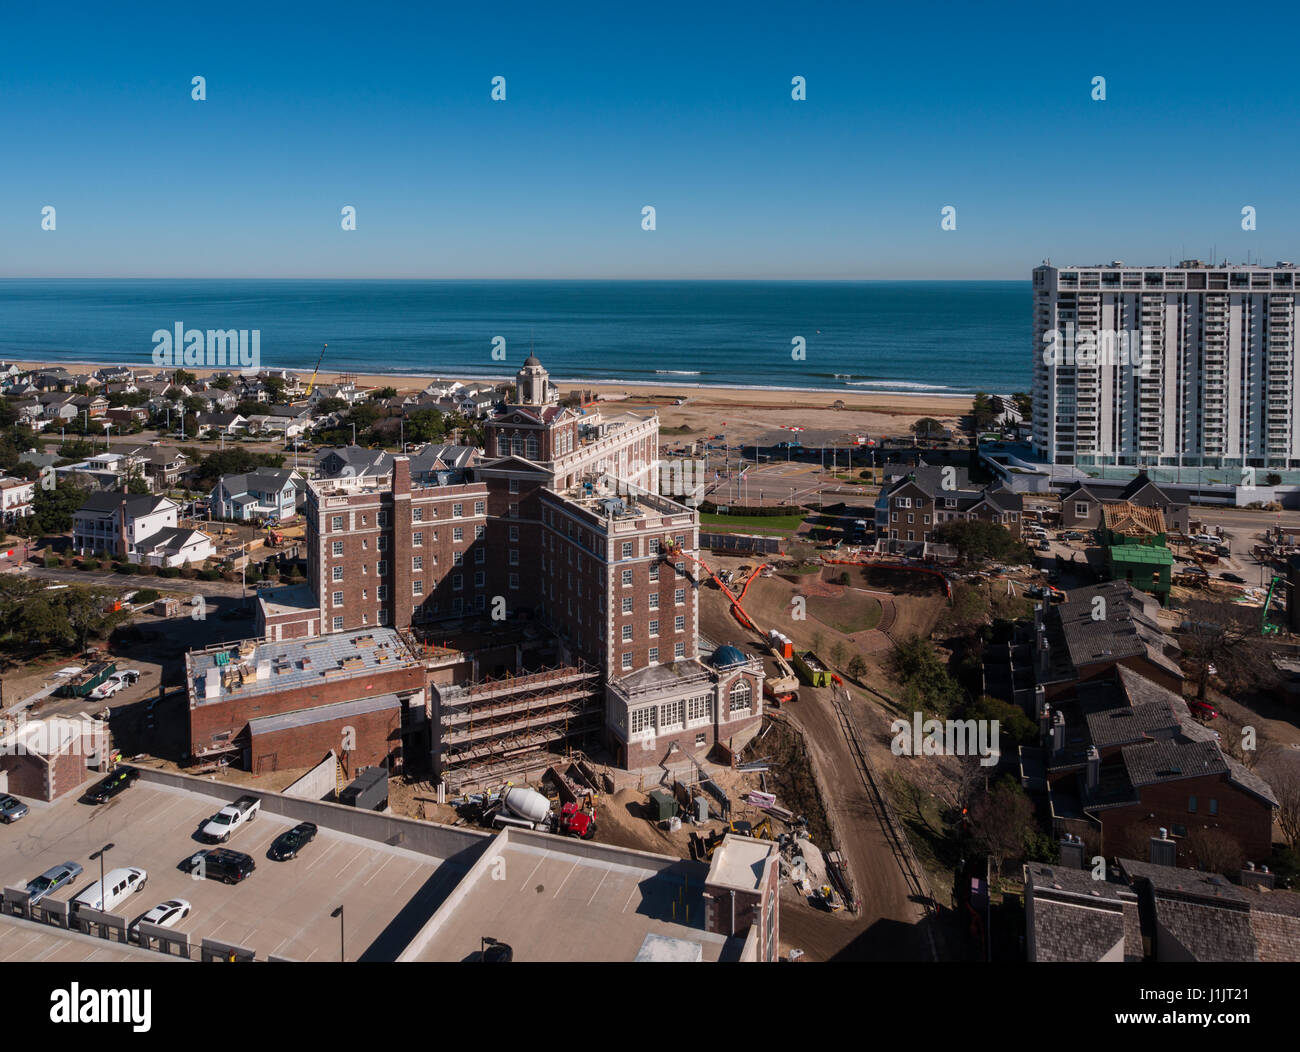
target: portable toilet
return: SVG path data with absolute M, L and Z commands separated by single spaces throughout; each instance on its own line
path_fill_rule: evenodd
M 696 815 L 696 820 L 701 823 L 706 823 L 709 819 L 709 805 L 708 798 L 703 795 L 699 795 L 694 798 L 694 803 Z
M 662 821 L 676 816 L 678 812 L 678 805 L 676 799 L 671 793 L 656 789 L 649 794 L 649 807 L 653 821 Z

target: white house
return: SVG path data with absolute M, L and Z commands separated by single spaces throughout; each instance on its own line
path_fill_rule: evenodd
M 199 531 L 177 528 L 178 505 L 166 497 L 119 492 L 92 493 L 74 515 L 73 549 L 82 555 L 103 551 L 115 555 L 124 553 L 129 561 L 161 566 L 173 566 L 202 561 L 215 553 L 211 538 Z
M 0 515 L 5 525 L 11 525 L 17 520 L 32 514 L 35 488 L 35 483 L 19 478 L 0 476 Z

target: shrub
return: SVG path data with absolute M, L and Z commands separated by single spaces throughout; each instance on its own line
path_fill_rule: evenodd
M 165 578 L 176 578 L 180 576 L 181 572 L 178 567 L 170 566 L 158 567 L 158 575 Z
M 144 588 L 137 591 L 133 600 L 133 604 L 148 604 L 153 602 L 160 598 L 161 593 L 156 589 L 152 588 Z

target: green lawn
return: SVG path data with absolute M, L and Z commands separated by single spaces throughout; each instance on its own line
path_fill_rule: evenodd
M 734 527 L 744 532 L 770 533 L 795 531 L 803 522 L 805 517 L 798 515 L 763 516 L 725 515 L 701 513 L 700 520 L 702 525 L 713 525 Z
M 819 621 L 845 634 L 852 634 L 875 628 L 880 621 L 882 610 L 879 601 L 873 597 L 847 592 L 841 596 L 833 598 L 810 596 L 807 600 L 807 611 Z

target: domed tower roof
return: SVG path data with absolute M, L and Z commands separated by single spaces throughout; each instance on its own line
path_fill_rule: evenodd
M 730 644 L 719 646 L 710 659 L 712 665 L 716 668 L 723 669 L 745 664 L 748 659 L 740 649 Z
M 527 367 L 540 367 L 542 362 L 534 355 L 530 354 L 523 364 Z

